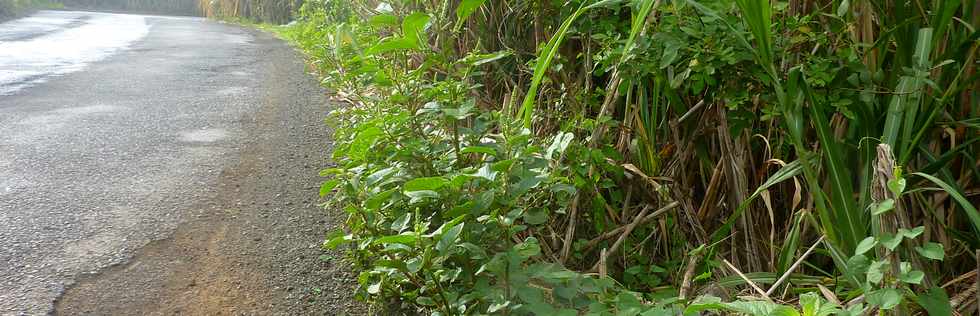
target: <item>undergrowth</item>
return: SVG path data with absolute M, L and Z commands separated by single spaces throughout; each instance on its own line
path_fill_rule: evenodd
M 25 14 L 32 10 L 47 9 L 57 9 L 63 7 L 62 3 L 52 0 L 0 0 L 0 22 L 7 18 L 11 18 Z
M 976 310 L 976 249 L 980 244 L 980 216 L 976 208 L 980 177 L 977 86 L 978 3 L 967 1 L 734 0 L 402 1 L 353 1 L 309 0 L 299 9 L 296 23 L 273 28 L 308 54 L 311 66 L 348 106 L 334 111 L 326 121 L 336 128 L 335 166 L 325 170 L 322 194 L 348 214 L 345 229 L 330 236 L 324 246 L 347 248 L 360 273 L 358 295 L 382 311 L 409 314 L 666 315 L 723 312 L 757 315 L 969 314 Z

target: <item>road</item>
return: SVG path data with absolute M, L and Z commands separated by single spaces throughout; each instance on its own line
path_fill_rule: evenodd
M 27 18 L 0 24 L 0 315 L 75 314 L 297 314 L 352 307 L 336 306 L 351 298 L 348 290 L 341 291 L 351 279 L 340 263 L 317 259 L 323 231 L 337 224 L 316 204 L 316 170 L 327 165 L 328 132 L 321 120 L 331 108 L 315 80 L 304 73 L 302 58 L 282 42 L 267 34 L 198 18 L 146 16 L 85 12 L 43 11 Z

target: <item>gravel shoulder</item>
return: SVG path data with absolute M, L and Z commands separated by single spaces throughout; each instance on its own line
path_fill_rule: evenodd
M 322 120 L 332 105 L 313 77 L 305 73 L 301 55 L 273 36 L 257 31 L 248 31 L 254 38 L 263 61 L 259 91 L 253 91 L 261 101 L 257 112 L 244 114 L 239 118 L 246 135 L 217 176 L 216 185 L 184 211 L 183 220 L 171 236 L 155 241 L 136 251 L 131 259 L 94 274 L 81 277 L 56 301 L 55 314 L 74 315 L 274 315 L 321 315 L 364 314 L 363 307 L 352 299 L 354 278 L 339 253 L 325 253 L 320 247 L 326 232 L 339 225 L 344 215 L 320 207 L 317 172 L 329 163 L 330 132 Z

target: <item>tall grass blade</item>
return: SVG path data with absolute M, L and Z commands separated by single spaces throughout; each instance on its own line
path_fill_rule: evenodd
M 754 200 L 764 191 L 769 188 L 800 174 L 803 168 L 802 163 L 799 160 L 788 163 L 777 171 L 755 190 L 752 195 L 745 199 L 727 219 L 723 225 L 713 233 L 712 238 L 713 242 L 718 242 L 727 236 L 737 219 Z
M 889 105 L 882 137 L 882 142 L 896 148 L 896 152 L 902 152 L 905 148 L 906 143 L 912 140 L 911 133 L 913 128 L 910 121 L 906 120 L 906 111 L 910 111 L 910 115 L 914 115 L 914 110 L 917 106 L 922 94 L 921 90 L 927 73 L 925 67 L 927 67 L 932 44 L 932 28 L 924 28 L 919 30 L 915 50 L 913 54 L 916 63 L 913 67 L 913 74 L 902 76 L 896 88 Z M 908 137 L 899 143 L 899 133 Z M 903 132 L 903 120 L 906 126 Z
M 760 60 L 760 64 L 765 65 L 770 65 L 773 63 L 772 34 L 771 28 L 772 20 L 772 7 L 769 0 L 735 0 L 741 12 L 743 20 L 749 27 L 757 44 L 755 48 L 756 53 Z
M 961 191 L 949 184 L 931 175 L 926 174 L 924 173 L 916 172 L 910 174 L 922 177 L 934 183 L 940 187 L 956 200 L 963 209 L 970 221 L 974 229 L 975 237 L 980 240 L 980 214 L 977 209 L 969 200 L 965 198 Z
M 544 48 L 535 65 L 534 72 L 528 91 L 523 101 L 517 117 L 523 117 L 523 124 L 525 128 L 530 128 L 532 121 L 538 89 L 558 50 L 572 24 L 583 14 L 594 8 L 621 2 L 624 0 L 602 0 L 586 6 L 585 2 L 569 17 L 561 24 L 556 33 L 549 41 Z

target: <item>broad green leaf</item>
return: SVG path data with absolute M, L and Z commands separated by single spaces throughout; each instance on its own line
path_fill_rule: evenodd
M 624 291 L 620 292 L 616 299 L 616 308 L 618 311 L 617 315 L 636 315 L 643 311 L 643 305 L 637 297 L 636 295 L 630 292 Z
M 415 203 L 425 199 L 435 199 L 440 196 L 438 192 L 430 190 L 420 190 L 418 191 L 407 191 L 403 193 L 411 199 L 411 203 Z
M 685 309 L 683 314 L 687 315 L 704 311 L 711 310 L 716 310 L 726 308 L 724 304 L 720 298 L 710 295 L 704 295 L 696 297 Z
M 880 215 L 894 209 L 895 201 L 892 199 L 887 199 L 877 203 L 873 203 L 872 206 L 873 207 L 872 212 L 873 215 Z
M 919 226 L 917 227 L 911 229 L 911 230 L 903 228 L 899 229 L 899 234 L 901 234 L 906 238 L 913 239 L 917 237 L 922 233 L 924 232 L 924 226 Z
M 545 152 L 545 159 L 553 159 L 555 154 L 564 152 L 574 137 L 574 134 L 570 133 L 561 132 L 553 138 L 552 142 Z
M 336 249 L 340 245 L 353 241 L 353 235 L 349 234 L 341 234 L 327 240 L 323 245 L 324 248 L 331 249 Z
M 517 296 L 523 303 L 528 304 L 538 304 L 543 302 L 544 296 L 542 290 L 536 287 L 526 286 L 521 285 L 515 286 Z M 549 315 L 554 314 L 554 310 L 550 309 L 552 310 L 542 311 L 547 313 L 541 314 L 538 312 L 531 311 L 533 315 Z
M 377 239 L 372 242 L 375 244 L 401 244 L 410 246 L 414 244 L 418 237 L 417 235 L 411 232 L 407 232 L 402 234 L 385 236 Z
M 507 160 L 503 160 L 495 162 L 491 165 L 492 170 L 500 172 L 505 172 L 517 161 L 514 159 L 505 159 Z
M 365 199 L 364 204 L 364 209 L 368 211 L 375 211 L 379 209 L 388 202 L 392 200 L 392 195 L 398 190 L 394 188 L 392 189 L 386 190 L 370 196 Z
M 416 46 L 413 48 L 420 48 L 422 43 L 428 38 L 424 37 L 424 31 L 429 24 L 430 16 L 421 12 L 416 12 L 406 17 L 405 18 L 402 23 L 402 32 L 404 37 L 412 42 Z
M 519 182 L 511 186 L 511 193 L 517 196 L 521 195 L 527 192 L 531 189 L 536 187 L 546 179 L 546 177 L 541 175 L 534 175 L 530 176 L 521 178 Z
M 447 116 L 454 118 L 458 120 L 462 120 L 470 116 L 474 112 L 472 112 L 475 107 L 475 102 L 473 99 L 469 99 L 457 108 L 452 108 L 448 107 L 442 108 L 442 113 Z
M 725 309 L 739 313 L 756 316 L 797 316 L 800 314 L 793 308 L 788 306 L 782 305 L 767 301 L 736 301 L 729 303 L 724 303 Z
M 574 316 L 578 315 L 578 312 L 576 310 L 572 309 L 566 309 L 568 308 L 559 310 L 556 316 Z
M 445 177 L 429 177 L 417 178 L 407 181 L 403 186 L 403 190 L 407 192 L 414 191 L 424 191 L 422 190 L 434 191 L 439 189 L 448 184 L 450 182 Z
M 863 313 L 864 307 L 865 307 L 863 303 L 858 303 L 853 305 L 852 305 L 841 311 L 838 315 L 839 316 L 864 316 L 864 311 Z
M 407 266 L 405 262 L 401 260 L 390 260 L 384 259 L 382 260 L 378 260 L 374 262 L 375 267 L 382 267 L 403 270 L 407 269 Z
M 867 293 L 866 298 L 868 303 L 877 306 L 883 310 L 889 310 L 897 306 L 901 303 L 902 297 L 901 293 L 897 289 L 891 288 L 883 288 Z
M 857 245 L 854 255 L 861 255 L 867 252 L 873 248 L 877 243 L 877 242 L 874 237 L 868 237 L 864 239 Z
M 943 316 L 952 315 L 952 308 L 950 305 L 950 299 L 944 290 L 939 287 L 932 287 L 927 292 L 917 295 L 915 299 L 917 304 L 924 308 L 930 316 Z
M 436 306 L 436 303 L 434 299 L 430 297 L 426 296 L 420 296 L 416 299 L 416 303 L 423 306 Z
M 491 147 L 481 146 L 469 146 L 460 150 L 460 152 L 464 154 L 475 153 L 480 153 L 492 155 L 496 155 L 496 151 L 495 149 Z
M 340 182 L 339 180 L 335 179 L 327 181 L 325 181 L 321 186 L 319 191 L 319 195 L 322 197 L 328 195 Z
M 540 253 L 540 246 L 538 243 L 537 239 L 533 237 L 529 237 L 523 242 L 514 246 L 513 248 L 516 252 L 517 255 L 524 259 L 527 259 L 536 256 Z
M 904 191 L 906 186 L 906 180 L 903 178 L 899 178 L 897 179 L 893 179 L 888 181 L 887 185 L 889 189 L 896 197 L 901 195 Z
M 480 7 L 487 0 L 462 0 L 457 8 L 456 13 L 457 18 L 456 25 L 455 29 L 458 30 L 462 26 L 466 19 Z
M 416 273 L 421 269 L 422 263 L 422 259 L 419 257 L 414 257 L 408 260 L 407 260 L 405 265 L 407 270 L 412 273 Z
M 495 302 L 488 307 L 487 313 L 492 314 L 496 314 L 509 306 L 511 302 L 509 301 L 505 301 L 503 302 Z
M 672 64 L 676 60 L 679 55 L 679 50 L 686 46 L 680 40 L 672 39 L 664 42 L 665 47 L 660 61 L 660 69 L 665 69 Z
M 464 226 L 464 223 L 459 223 L 451 228 L 447 231 L 443 233 L 441 237 L 436 246 L 436 250 L 442 255 L 445 255 L 449 248 L 453 245 Z
M 398 24 L 398 17 L 390 14 L 380 14 L 371 17 L 369 24 L 376 26 L 393 26 Z
M 904 261 L 900 263 L 900 268 L 899 270 L 901 274 L 905 274 L 910 272 L 912 269 L 911 263 Z
M 382 134 L 382 130 L 375 126 L 370 126 L 358 132 L 356 137 L 350 143 L 348 151 L 348 156 L 355 161 L 360 161 L 364 159 L 367 152 L 374 143 Z
M 398 169 L 394 167 L 388 167 L 390 168 L 385 168 L 375 172 L 365 178 L 365 184 L 368 186 L 372 186 L 385 179 L 390 175 L 398 171 Z
M 913 270 L 906 273 L 904 273 L 899 276 L 899 279 L 903 282 L 911 284 L 920 284 L 924 277 L 924 272 L 917 270 Z
M 379 42 L 365 51 L 365 55 L 378 55 L 396 51 L 407 50 L 414 49 L 418 47 L 417 41 L 402 37 L 391 37 L 384 39 Z
M 890 251 L 894 251 L 904 238 L 903 234 L 894 234 L 896 235 L 888 234 L 882 234 L 880 238 L 880 243 L 884 246 Z
M 470 259 L 477 260 L 487 259 L 487 254 L 485 250 L 474 244 L 469 242 L 465 242 L 458 245 L 465 249 L 470 255 Z
M 849 12 L 850 6 L 850 1 L 848 0 L 843 0 L 838 7 L 836 13 L 837 16 L 842 18 L 846 18 L 846 14 Z
M 531 302 L 525 299 L 524 304 L 520 310 L 528 312 L 532 315 L 556 315 L 557 311 L 550 304 L 546 303 L 541 299 Z M 519 296 L 523 291 L 521 290 L 530 289 L 540 292 L 538 289 L 529 287 L 521 287 L 518 291 Z
M 839 310 L 836 306 L 828 302 L 815 292 L 810 292 L 800 295 L 799 301 L 802 308 L 802 316 L 828 316 L 838 312 Z
M 932 242 L 926 242 L 923 246 L 915 248 L 916 252 L 925 257 L 931 259 L 941 261 L 944 259 L 944 249 L 943 245 L 938 243 Z
M 408 228 L 412 217 L 412 213 L 407 212 L 391 223 L 391 228 L 392 230 L 400 233 Z
M 867 281 L 873 284 L 879 284 L 883 279 L 885 270 L 887 270 L 889 265 L 887 260 L 879 260 L 871 263 L 866 274 Z
M 524 213 L 524 219 L 525 223 L 532 225 L 539 225 L 548 222 L 549 218 L 549 214 L 547 210 L 542 208 L 533 208 Z

